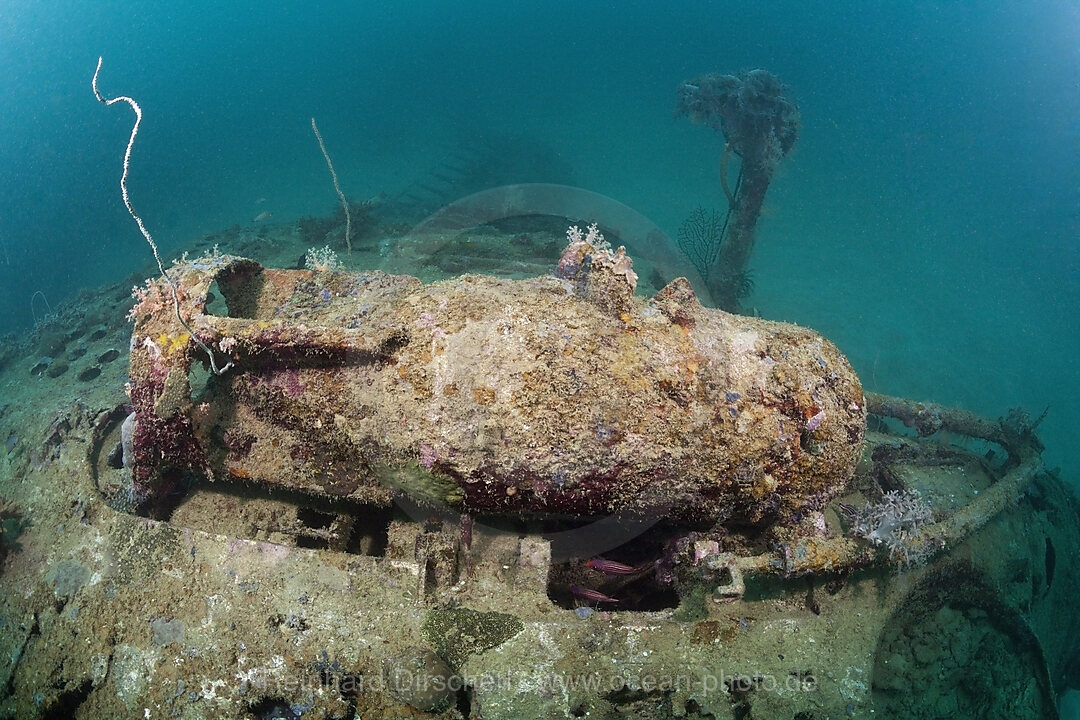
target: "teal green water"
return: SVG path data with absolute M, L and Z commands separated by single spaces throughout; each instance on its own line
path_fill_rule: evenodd
M 40 290 L 54 306 L 87 287 L 149 270 L 147 249 L 120 202 L 118 180 L 132 115 L 125 107 L 96 104 L 89 85 L 98 55 L 104 56 L 101 90 L 136 97 L 146 113 L 131 167 L 131 198 L 165 251 L 269 209 L 277 220 L 330 212 L 336 203 L 308 123 L 316 116 L 349 197 L 399 197 L 452 159 L 458 148 L 497 141 L 543 149 L 541 166 L 506 168 L 499 181 L 558 180 L 608 195 L 640 211 L 672 235 L 691 208 L 724 206 L 717 173 L 723 139 L 672 114 L 677 83 L 703 73 L 763 67 L 780 76 L 802 109 L 802 135 L 769 190 L 752 267 L 757 292 L 748 302 L 767 317 L 811 325 L 841 345 L 869 388 L 969 408 L 994 418 L 1021 404 L 1035 416 L 1050 407 L 1042 429 L 1049 463 L 1077 483 L 1080 467 L 1072 451 L 1080 422 L 1080 9 L 1062 2 L 768 3 L 595 3 L 358 3 L 229 3 L 39 2 L 5 3 L 0 35 L 0 334 L 32 325 L 31 296 Z
M 489 177 L 492 183 L 564 182 L 606 195 L 639 211 L 672 235 L 694 207 L 725 207 L 717 172 L 724 140 L 709 129 L 674 116 L 675 87 L 698 74 L 762 67 L 781 77 L 802 110 L 802 131 L 794 152 L 782 162 L 765 202 L 752 269 L 756 292 L 746 302 L 766 317 L 814 327 L 842 347 L 869 389 L 959 406 L 996 418 L 1016 406 L 1047 415 L 1039 431 L 1047 446 L 1046 461 L 1076 487 L 1080 482 L 1080 203 L 1080 9 L 1075 2 L 842 2 L 514 3 L 429 1 L 392 3 L 88 2 L 0 2 L 0 336 L 32 327 L 42 293 L 55 308 L 80 290 L 151 270 L 149 251 L 120 200 L 121 160 L 133 117 L 124 105 L 106 108 L 95 101 L 89 84 L 99 55 L 104 57 L 101 92 L 135 97 L 146 113 L 131 164 L 131 198 L 167 257 L 195 238 L 271 211 L 276 222 L 333 212 L 336 201 L 308 122 L 317 117 L 347 195 L 433 203 L 429 186 L 480 147 L 510 159 Z

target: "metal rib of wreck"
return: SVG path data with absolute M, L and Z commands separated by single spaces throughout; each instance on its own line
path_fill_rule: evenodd
M 178 265 L 170 272 L 181 299 L 180 312 L 203 342 L 234 359 L 235 369 L 192 394 L 194 343 L 178 322 L 163 281 L 149 284 L 145 299 L 134 309 L 130 391 L 136 419 L 130 444 L 136 490 L 152 499 L 167 490 L 179 472 L 229 476 L 312 494 L 388 504 L 399 491 L 421 501 L 473 513 L 599 515 L 615 513 L 661 516 L 697 524 L 768 524 L 823 505 L 843 491 L 860 456 L 867 421 L 863 391 L 853 370 L 834 344 L 808 329 L 701 307 L 687 281 L 677 279 L 650 299 L 633 296 L 637 278 L 622 248 L 614 252 L 579 241 L 565 249 L 555 276 L 516 281 L 471 275 L 435 283 L 381 273 L 265 269 L 251 260 L 218 255 Z M 214 283 L 228 305 L 228 318 L 206 312 L 207 296 Z

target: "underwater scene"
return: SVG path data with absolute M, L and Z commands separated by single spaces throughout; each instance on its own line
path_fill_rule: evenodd
M 1080 718 L 1080 42 L 1080 6 L 1065 0 L 1038 2 L 498 3 L 60 2 L 4 3 L 0 29 L 0 718 L 316 720 L 578 718 L 761 720 Z

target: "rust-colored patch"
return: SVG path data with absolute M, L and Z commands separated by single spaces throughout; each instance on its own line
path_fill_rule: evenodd
M 717 640 L 721 635 L 722 630 L 720 622 L 711 620 L 699 622 L 695 624 L 691 640 L 692 644 L 706 645 L 711 644 Z
M 473 400 L 480 405 L 488 405 L 494 402 L 496 397 L 495 391 L 491 388 L 486 386 L 482 386 L 473 389 L 472 394 Z

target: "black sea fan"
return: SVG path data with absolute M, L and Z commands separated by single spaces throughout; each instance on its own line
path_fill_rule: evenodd
M 707 283 L 718 258 L 723 239 L 724 219 L 718 211 L 708 211 L 699 206 L 693 210 L 680 226 L 677 235 L 677 243 L 679 247 L 702 277 Z

